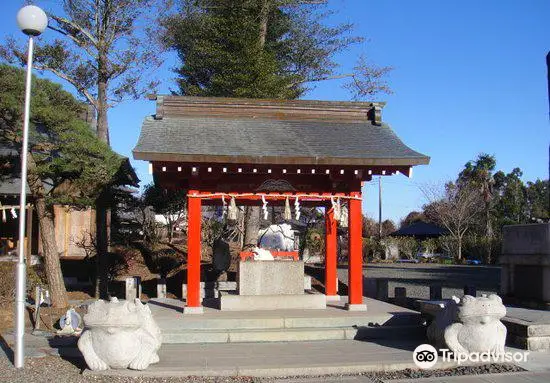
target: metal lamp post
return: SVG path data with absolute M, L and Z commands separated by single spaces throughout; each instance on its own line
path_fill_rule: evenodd
M 24 243 L 25 231 L 26 209 L 27 164 L 29 119 L 31 90 L 31 77 L 33 57 L 33 37 L 41 34 L 47 26 L 48 20 L 44 11 L 38 7 L 30 5 L 22 8 L 17 14 L 17 23 L 22 32 L 29 36 L 26 82 L 24 113 L 23 136 L 23 141 L 21 149 L 21 185 L 20 200 L 19 233 L 18 260 L 16 271 L 16 344 L 14 356 L 14 364 L 16 368 L 22 368 L 24 365 L 24 347 L 25 313 L 26 277 L 25 250 Z

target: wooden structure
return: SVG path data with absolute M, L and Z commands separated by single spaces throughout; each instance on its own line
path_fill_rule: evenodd
M 363 305 L 362 234 L 362 182 L 370 180 L 374 175 L 411 174 L 411 166 L 429 163 L 429 158 L 407 147 L 381 119 L 382 103 L 360 102 L 293 101 L 155 96 L 157 104 L 156 115 L 145 118 L 139 140 L 133 152 L 135 159 L 148 161 L 156 184 L 169 188 L 186 189 L 188 197 L 188 281 L 187 312 L 202 312 L 200 292 L 201 230 L 201 206 L 228 204 L 233 197 L 238 205 L 283 205 L 288 199 L 298 213 L 300 206 L 312 206 L 325 207 L 326 217 L 325 287 L 327 299 L 336 298 L 337 292 L 336 248 L 338 218 L 342 222 L 346 215 L 338 217 L 342 207 L 348 211 L 346 223 L 349 227 L 349 285 L 348 310 L 359 310 L 367 308 Z

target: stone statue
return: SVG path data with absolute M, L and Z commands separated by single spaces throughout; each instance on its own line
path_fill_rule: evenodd
M 499 354 L 504 352 L 507 329 L 500 320 L 506 315 L 506 308 L 502 303 L 502 299 L 497 295 L 492 294 L 488 297 L 484 296 L 477 298 L 467 295 L 462 298 L 458 310 L 456 318 L 459 322 L 452 324 L 444 329 L 444 339 L 447 346 L 453 353 L 489 352 Z
M 161 333 L 152 316 L 150 309 L 137 299 L 133 301 L 120 301 L 116 298 L 112 298 L 110 302 L 99 300 L 90 305 L 84 319 L 85 328 L 78 342 L 78 347 L 85 359 L 88 366 L 91 370 L 121 369 L 128 368 L 136 370 L 144 370 L 151 364 L 160 361 L 157 352 L 161 344 Z

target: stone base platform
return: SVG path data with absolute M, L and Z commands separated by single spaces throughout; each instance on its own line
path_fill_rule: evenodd
M 305 294 L 283 295 L 248 295 L 222 294 L 219 300 L 219 307 L 221 311 L 246 311 L 269 310 L 304 309 L 326 309 L 326 299 L 325 295 L 319 294 Z
M 512 307 L 507 307 L 507 316 L 501 320 L 507 328 L 507 345 L 513 345 L 531 351 L 537 351 L 550 350 L 550 313 L 549 311 Z
M 344 309 L 348 297 L 342 297 L 341 301 L 327 303 L 326 309 L 291 309 L 248 311 L 221 311 L 210 306 L 205 301 L 204 313 L 200 315 L 188 315 L 183 312 L 184 302 L 172 299 L 154 299 L 149 302 L 149 306 L 157 323 L 161 329 L 164 344 L 270 342 L 318 341 L 325 340 L 367 340 L 416 338 L 421 344 L 424 340 L 425 330 L 418 312 L 368 298 L 364 298 L 369 311 L 363 312 L 351 312 Z M 317 295 L 325 300 L 324 295 Z

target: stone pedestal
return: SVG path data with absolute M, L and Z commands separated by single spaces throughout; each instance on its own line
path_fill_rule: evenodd
M 243 311 L 266 310 L 295 309 L 326 309 L 326 296 L 321 294 L 305 294 L 304 289 L 311 289 L 311 279 L 304 276 L 304 262 L 279 260 L 269 261 L 240 261 L 237 275 L 238 294 L 224 293 L 219 297 L 219 306 L 222 311 Z
M 503 227 L 503 238 L 502 253 L 500 257 L 501 269 L 501 295 L 512 298 L 519 302 L 538 302 L 543 305 L 548 305 L 550 301 L 550 224 L 529 224 L 525 225 L 512 225 Z
M 242 261 L 239 263 L 238 280 L 238 287 L 239 295 L 299 295 L 304 293 L 304 263 L 301 261 L 284 261 Z

